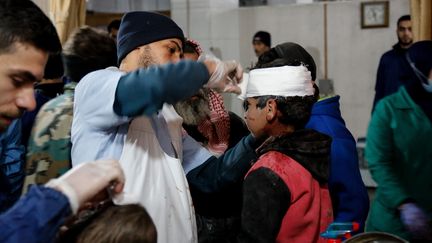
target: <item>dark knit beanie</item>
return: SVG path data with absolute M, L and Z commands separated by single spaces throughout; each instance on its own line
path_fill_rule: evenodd
M 263 31 L 258 31 L 254 36 L 252 42 L 259 41 L 266 45 L 266 46 L 271 47 L 271 37 L 269 32 Z
M 180 27 L 171 19 L 163 15 L 150 12 L 136 11 L 138 12 L 130 12 L 125 14 L 122 18 L 117 38 L 117 51 L 118 63 L 120 64 L 122 60 L 126 55 L 137 47 L 161 40 L 172 38 L 179 38 L 184 44 L 184 34 Z

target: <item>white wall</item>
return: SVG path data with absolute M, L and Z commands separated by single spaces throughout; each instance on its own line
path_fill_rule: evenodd
M 318 78 L 323 78 L 324 60 L 324 48 L 323 3 L 295 4 L 239 8 L 237 0 L 171 0 L 171 11 L 173 19 L 180 25 L 189 36 L 199 41 L 208 52 L 211 47 L 219 51 L 223 59 L 238 59 L 245 67 L 256 61 L 251 45 L 251 40 L 254 33 L 259 30 L 268 30 L 272 35 L 272 45 L 288 41 L 296 42 L 302 45 L 314 58 L 318 67 Z M 392 46 L 397 40 L 395 32 L 397 19 L 402 15 L 409 14 L 409 1 L 403 0 L 390 0 L 390 24 L 388 28 L 366 29 L 360 29 L 360 0 L 328 2 L 328 78 L 333 79 L 336 93 L 341 94 L 341 105 L 342 113 L 348 127 L 356 137 L 365 136 L 370 116 L 370 112 L 374 94 L 375 76 L 380 56 Z M 241 113 L 241 105 L 234 98 L 226 96 L 226 106 L 237 113 Z
M 87 0 L 87 4 L 86 6 L 87 10 L 91 11 L 109 13 L 122 13 L 130 11 L 163 11 L 170 10 L 171 8 L 170 0 Z M 45 12 L 49 11 L 48 10 L 50 0 L 31 0 L 34 2 Z
M 87 0 L 87 10 L 90 10 L 98 12 L 113 13 L 122 13 L 132 11 L 161 11 L 170 10 L 170 0 Z
M 42 11 L 46 14 L 47 14 L 49 6 L 49 0 L 32 0 L 37 6 L 38 4 L 39 9 L 40 7 Z

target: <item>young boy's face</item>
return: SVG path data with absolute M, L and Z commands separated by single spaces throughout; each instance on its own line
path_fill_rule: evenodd
M 244 103 L 245 114 L 245 118 L 247 126 L 249 130 L 253 135 L 255 137 L 260 137 L 265 134 L 265 128 L 267 124 L 266 113 L 266 107 L 262 108 L 257 107 L 257 99 L 255 98 L 247 98 Z

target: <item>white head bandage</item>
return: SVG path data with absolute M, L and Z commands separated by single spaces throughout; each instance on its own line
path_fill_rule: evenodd
M 310 72 L 305 66 L 283 66 L 281 67 L 275 67 L 250 70 L 246 91 L 243 98 L 270 95 L 287 97 L 292 96 L 305 96 L 314 95 L 314 90 Z

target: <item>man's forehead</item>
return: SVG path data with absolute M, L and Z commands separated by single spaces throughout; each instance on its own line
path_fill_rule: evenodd
M 253 44 L 259 45 L 260 44 L 265 44 L 259 39 L 255 39 L 254 41 L 253 39 Z
M 8 52 L 0 54 L 1 57 L 7 59 L 5 63 L 8 64 L 9 71 L 11 74 L 18 75 L 25 79 L 30 80 L 37 81 L 43 78 L 45 66 L 48 58 L 48 53 L 35 47 L 32 44 L 16 42 L 18 43 L 14 43 L 13 49 Z
M 399 27 L 411 27 L 412 25 L 412 24 L 411 20 L 404 20 L 399 23 Z
M 158 43 L 163 44 L 170 43 L 174 44 L 182 50 L 183 48 L 182 49 L 183 44 L 182 40 L 181 40 L 177 38 L 167 38 L 169 39 L 165 39 L 154 42 L 154 43 Z

